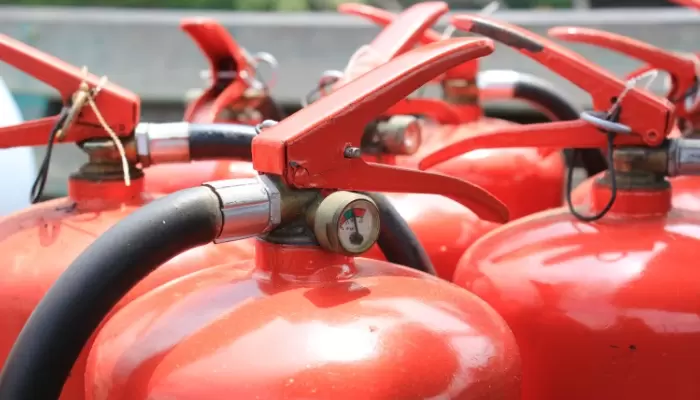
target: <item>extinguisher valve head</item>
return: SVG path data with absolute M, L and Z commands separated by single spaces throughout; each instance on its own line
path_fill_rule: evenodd
M 280 225 L 282 218 L 282 204 L 280 192 L 275 183 L 268 177 L 263 175 L 254 178 L 225 180 L 206 183 L 202 184 L 212 189 L 219 199 L 224 223 L 215 243 L 220 243 L 249 238 L 269 231 Z

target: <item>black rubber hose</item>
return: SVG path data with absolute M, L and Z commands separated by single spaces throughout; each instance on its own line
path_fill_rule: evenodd
M 522 100 L 539 107 L 549 118 L 558 121 L 565 121 L 579 119 L 580 111 L 572 104 L 550 83 L 533 75 L 507 70 L 502 71 L 494 70 L 481 72 L 478 77 L 479 87 L 488 90 L 488 86 L 508 86 L 511 90 L 514 99 Z M 590 177 L 608 169 L 606 158 L 599 149 L 577 149 L 576 154 L 580 155 L 580 162 Z M 577 162 L 573 158 L 574 150 L 565 148 L 564 152 L 567 163 Z
M 385 195 L 378 193 L 363 193 L 371 198 L 377 204 L 380 214 L 380 231 L 377 243 L 387 261 L 404 266 L 436 276 L 437 274 L 428 255 L 415 234 L 411 229 L 408 224 Z
M 255 127 L 247 125 L 237 124 L 207 124 L 193 123 L 188 125 L 190 160 L 206 160 L 227 159 L 248 160 L 252 160 L 251 146 L 253 138 L 257 135 Z
M 0 375 L 0 400 L 57 400 L 67 378 L 81 351 L 106 315 L 137 283 L 159 266 L 173 257 L 191 248 L 208 243 L 215 239 L 222 229 L 223 219 L 218 196 L 208 187 L 201 186 L 180 191 L 154 201 L 132 213 L 95 240 L 54 283 L 31 315 L 16 341 Z
M 545 82 L 530 76 L 523 74 L 514 87 L 514 98 L 524 100 L 536 104 L 548 112 L 559 121 L 564 121 L 579 119 L 580 112 L 560 94 Z M 589 177 L 590 177 L 608 169 L 606 158 L 599 149 L 580 149 L 576 152 L 572 149 L 564 149 L 566 160 L 571 160 L 572 164 L 578 161 L 573 159 L 574 153 L 578 154 L 582 165 Z

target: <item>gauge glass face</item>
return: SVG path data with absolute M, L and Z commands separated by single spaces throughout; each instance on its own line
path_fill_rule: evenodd
M 375 209 L 372 204 L 362 200 L 350 203 L 343 211 L 340 217 L 338 228 L 338 236 L 341 246 L 347 251 L 357 253 L 365 251 L 369 246 L 369 242 L 373 242 L 376 238 L 378 220 L 378 216 Z

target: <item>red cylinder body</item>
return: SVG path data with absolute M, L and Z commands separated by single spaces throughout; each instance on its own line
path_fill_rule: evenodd
M 179 190 L 200 185 L 205 182 L 220 180 L 251 177 L 257 174 L 250 162 L 238 161 L 197 161 L 189 163 L 180 163 L 153 165 L 145 169 L 146 173 L 145 182 L 145 191 L 149 193 L 169 194 Z
M 100 235 L 117 222 L 152 198 L 143 192 L 143 178 L 134 179 L 127 188 L 122 181 L 109 181 L 95 182 L 71 178 L 69 182 L 69 197 L 43 202 L 6 217 L 0 221 L 0 266 L 0 362 L 4 362 L 17 336 L 30 314 L 48 289 L 77 256 Z M 209 245 L 191 250 L 169 261 L 134 288 L 120 303 L 117 309 L 148 290 L 201 268 L 241 259 L 253 258 L 253 248 L 249 240 L 216 246 Z M 61 400 L 83 400 L 84 386 L 84 371 L 87 353 L 83 353 L 64 389 Z
M 523 400 L 651 399 L 670 398 L 682 400 L 700 398 L 700 386 L 694 366 L 700 354 L 700 296 L 700 273 L 697 267 L 697 254 L 700 235 L 700 214 L 671 206 L 671 190 L 620 191 L 610 213 L 596 223 L 581 222 L 564 209 L 543 212 L 498 228 L 472 245 L 458 265 L 454 282 L 480 296 L 502 315 L 513 331 L 521 351 L 523 367 Z M 609 199 L 610 190 L 597 182 L 592 188 L 591 203 L 580 212 L 599 211 Z
M 561 152 L 532 148 L 505 148 L 501 149 L 485 149 L 473 151 L 438 165 L 430 170 L 454 176 L 478 185 L 493 194 L 509 208 L 511 218 L 516 219 L 540 211 L 560 206 L 562 202 L 564 182 L 565 163 Z M 478 120 L 457 126 L 441 126 L 429 127 L 424 137 L 424 141 L 417 155 L 409 158 L 397 157 L 397 164 L 413 166 L 425 155 L 453 141 L 513 124 L 508 121 L 489 118 L 481 118 Z M 537 191 L 537 196 L 532 195 L 533 191 Z
M 256 261 L 205 269 L 152 291 L 118 311 L 102 328 L 90 353 L 86 375 L 88 400 L 173 398 L 181 400 L 228 399 L 423 399 L 427 398 L 519 400 L 520 376 L 518 350 L 510 331 L 498 314 L 475 296 L 438 279 L 385 262 L 347 257 L 321 251 L 315 247 L 274 245 L 261 240 L 256 243 Z

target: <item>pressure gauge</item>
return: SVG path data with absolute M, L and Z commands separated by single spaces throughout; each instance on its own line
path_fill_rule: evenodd
M 369 197 L 355 193 L 339 191 L 333 193 L 322 200 L 314 215 L 314 232 L 319 243 L 324 249 L 341 254 L 352 255 L 359 255 L 369 250 L 378 238 L 380 225 L 379 212 L 377 206 Z

